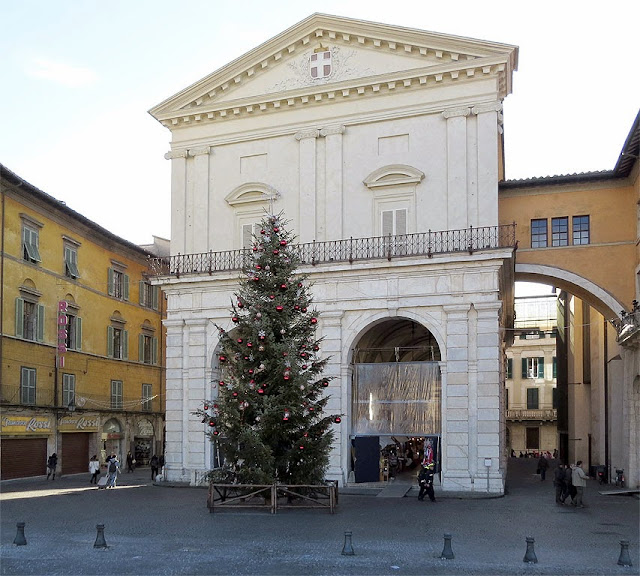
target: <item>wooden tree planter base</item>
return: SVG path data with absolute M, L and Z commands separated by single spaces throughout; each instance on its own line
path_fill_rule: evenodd
M 329 481 L 324 485 L 289 485 L 279 484 L 265 485 L 243 484 L 224 484 L 210 483 L 208 491 L 207 504 L 210 513 L 223 508 L 268 508 L 272 514 L 283 508 L 327 509 L 333 514 L 338 502 L 338 481 Z

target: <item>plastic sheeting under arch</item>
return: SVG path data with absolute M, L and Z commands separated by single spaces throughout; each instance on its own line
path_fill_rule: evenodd
M 352 435 L 396 435 L 419 436 L 441 433 L 441 383 L 440 368 L 437 362 L 405 363 L 364 363 L 355 365 L 355 376 L 352 393 Z

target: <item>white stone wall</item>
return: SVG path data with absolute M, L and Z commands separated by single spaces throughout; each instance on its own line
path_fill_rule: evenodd
M 381 319 L 401 317 L 420 323 L 432 332 L 441 349 L 442 387 L 442 490 L 486 491 L 488 468 L 490 492 L 503 491 L 504 463 L 499 414 L 500 380 L 500 355 L 499 322 L 501 307 L 498 290 L 503 258 L 510 257 L 507 252 L 483 257 L 437 257 L 421 261 L 414 258 L 349 264 L 324 265 L 302 270 L 311 274 L 314 302 L 319 312 L 318 330 L 324 338 L 322 354 L 331 357 L 325 375 L 335 377 L 326 391 L 331 397 L 326 411 L 345 414 L 342 423 L 336 426 L 336 438 L 331 455 L 328 477 L 344 483 L 349 473 L 352 353 L 362 335 Z M 217 325 L 231 329 L 229 299 L 236 285 L 236 278 L 230 274 L 198 281 L 174 280 L 165 289 L 169 299 L 167 354 L 167 479 L 195 483 L 209 469 L 211 449 L 202 423 L 191 414 L 209 395 L 209 387 L 217 342 Z

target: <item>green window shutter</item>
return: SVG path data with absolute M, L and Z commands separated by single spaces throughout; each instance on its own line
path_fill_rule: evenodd
M 123 286 L 124 284 L 123 290 L 123 294 L 124 300 L 129 300 L 129 276 L 125 274 L 123 274 Z
M 543 379 L 544 379 L 544 357 L 539 357 L 538 360 L 538 378 Z
M 152 296 L 153 300 L 152 303 L 152 307 L 154 310 L 158 310 L 159 292 L 159 286 L 153 286 L 152 289 Z
M 114 337 L 113 327 L 111 326 L 107 326 L 107 353 L 108 357 L 113 357 L 114 355 L 114 351 L 113 347 Z
M 75 344 L 76 350 L 82 350 L 82 320 L 80 317 L 76 317 L 75 328 Z
M 16 298 L 15 305 L 15 333 L 16 337 L 20 338 L 24 338 L 24 300 L 21 298 Z
M 552 360 L 552 376 L 553 378 L 557 378 L 557 357 L 554 356 Z
M 525 379 L 526 379 L 528 375 L 527 368 L 527 358 L 522 358 L 522 378 Z
M 141 362 L 145 361 L 144 360 L 144 336 L 143 334 L 139 334 L 139 343 L 138 348 L 139 355 L 138 360 Z
M 37 341 L 44 342 L 44 334 L 45 312 L 45 307 L 42 305 L 37 305 Z
M 505 376 L 509 379 L 513 378 L 513 359 L 508 357 L 507 362 L 507 376 Z
M 155 336 L 152 339 L 152 348 L 151 346 L 152 354 L 151 363 L 155 365 L 158 364 L 158 340 Z
M 126 360 L 129 358 L 128 353 L 128 331 L 124 330 L 122 330 L 122 359 Z
M 113 268 L 108 268 L 108 295 L 113 296 L 114 294 L 114 272 Z
M 148 305 L 145 301 L 145 282 L 141 280 L 140 282 L 139 280 L 139 304 L 142 306 Z

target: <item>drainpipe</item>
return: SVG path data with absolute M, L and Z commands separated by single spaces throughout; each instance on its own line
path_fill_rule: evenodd
M 605 456 L 605 461 L 607 477 L 607 482 L 610 483 L 611 479 L 611 474 L 609 456 L 609 389 L 608 366 L 608 349 L 607 326 L 606 317 L 603 321 L 604 331 L 603 361 L 604 365 L 604 376 L 603 380 L 604 396 L 604 432 L 605 436 L 604 440 Z
M 5 234 L 5 194 L 4 185 L 0 185 L 2 219 L 0 235 L 0 303 L 4 303 L 4 272 L 5 250 L 4 246 Z M 2 349 L 4 338 L 4 329 L 3 312 L 4 306 L 0 304 L 0 396 L 1 398 L 2 383 L 4 380 L 2 376 L 3 358 Z

